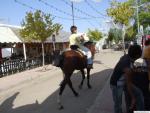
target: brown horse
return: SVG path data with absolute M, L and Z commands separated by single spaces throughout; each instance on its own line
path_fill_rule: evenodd
M 83 53 L 77 50 L 68 50 L 64 52 L 63 53 L 61 58 L 62 58 L 60 65 L 57 67 L 60 67 L 64 75 L 63 81 L 62 81 L 60 85 L 60 89 L 58 99 L 57 101 L 59 105 L 59 109 L 63 109 L 63 106 L 61 104 L 60 97 L 62 94 L 66 85 L 68 84 L 68 85 L 73 92 L 73 93 L 77 98 L 78 94 L 73 87 L 71 80 L 71 78 L 70 80 L 72 73 L 73 75 L 74 70 L 80 70 L 82 74 L 82 78 L 81 82 L 79 86 L 79 88 L 82 88 L 83 83 L 85 79 L 85 75 L 84 70 L 86 67 L 87 71 L 87 84 L 88 88 L 91 88 L 90 81 L 90 72 L 91 68 L 88 68 L 87 65 L 87 60 L 86 56 L 83 55 Z M 95 51 L 93 44 L 92 45 L 91 43 L 89 47 L 89 44 L 87 46 L 91 51 L 94 56 Z M 57 55 L 55 55 L 55 59 L 58 59 Z

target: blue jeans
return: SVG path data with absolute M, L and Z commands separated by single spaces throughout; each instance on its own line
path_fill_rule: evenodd
M 123 91 L 125 92 L 125 96 L 126 108 L 128 113 L 130 112 L 130 107 L 129 109 L 130 105 L 131 101 L 130 101 L 131 99 L 126 88 L 123 87 L 125 86 L 115 86 L 111 85 L 110 88 L 111 86 L 112 93 L 114 104 L 114 113 L 122 113 L 122 97 Z M 139 111 L 143 111 L 144 109 L 144 98 L 141 90 L 135 86 L 132 87 L 133 94 L 136 99 L 136 104 L 135 102 L 136 106 L 136 110 Z
M 122 96 L 124 88 L 123 86 L 115 86 L 111 85 L 110 87 L 112 91 L 112 93 L 114 104 L 114 113 L 122 113 Z
M 136 110 L 139 111 L 144 111 L 144 97 L 142 91 L 140 89 L 133 85 L 132 89 L 134 97 L 135 97 L 136 101 L 135 105 L 136 103 Z M 130 102 L 131 99 L 127 91 L 125 91 L 126 100 L 127 110 L 128 111 L 130 106 L 131 100 Z
M 82 50 L 83 54 L 87 56 L 87 64 L 93 64 L 92 54 L 90 50 L 89 48 L 88 50 L 88 48 L 84 46 L 80 46 L 81 50 Z

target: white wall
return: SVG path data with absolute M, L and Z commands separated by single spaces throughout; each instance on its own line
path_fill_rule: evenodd
M 2 58 L 6 57 L 10 57 L 11 55 L 11 48 L 2 48 Z

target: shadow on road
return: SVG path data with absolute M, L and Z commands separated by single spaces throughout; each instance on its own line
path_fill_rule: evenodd
M 86 85 L 86 80 L 85 82 L 82 89 L 78 89 L 78 86 L 81 80 L 81 77 L 79 72 L 73 75 L 71 79 L 74 87 L 79 93 L 79 97 L 78 98 L 74 97 L 74 96 L 69 87 L 65 87 L 67 88 L 65 89 L 62 97 L 62 103 L 64 106 L 65 107 L 64 110 L 58 110 L 57 107 L 56 99 L 59 91 L 59 89 L 58 89 L 46 98 L 42 103 L 38 103 L 38 101 L 36 101 L 31 104 L 29 104 L 15 108 L 13 108 L 13 103 L 19 94 L 19 92 L 17 92 L 12 96 L 6 99 L 0 106 L 0 113 L 86 113 L 90 106 L 93 104 L 96 97 L 101 90 L 108 79 L 112 71 L 112 69 L 107 69 L 100 72 L 95 73 L 91 75 L 91 81 L 92 89 L 88 89 Z M 41 89 L 39 89 L 39 92 L 43 90 Z
M 94 63 L 97 64 L 102 64 L 102 62 L 98 60 L 94 60 Z

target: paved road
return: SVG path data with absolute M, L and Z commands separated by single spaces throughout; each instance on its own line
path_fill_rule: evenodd
M 43 69 L 39 68 L 32 70 L 23 72 L 12 76 L 16 76 L 14 77 L 8 77 L 0 79 L 0 113 L 86 113 L 93 104 L 100 91 L 102 90 L 112 71 L 112 69 L 118 60 L 118 58 L 123 54 L 119 52 L 112 52 L 108 50 L 101 53 L 96 54 L 96 55 L 94 63 L 94 68 L 91 72 L 91 79 L 92 89 L 88 89 L 86 85 L 86 80 L 83 89 L 79 90 L 78 87 L 79 84 L 81 79 L 81 75 L 80 73 L 76 71 L 72 77 L 71 79 L 76 90 L 79 92 L 80 95 L 77 99 L 72 93 L 71 91 L 67 86 L 63 94 L 62 98 L 62 102 L 65 108 L 65 109 L 60 111 L 57 109 L 57 105 L 56 100 L 58 94 L 59 84 L 62 79 L 62 74 L 60 70 L 60 69 L 50 66 L 48 66 L 46 71 L 42 71 L 42 70 Z M 31 78 L 23 82 L 17 82 L 21 79 L 17 80 L 16 78 L 26 77 L 27 76 L 32 76 Z M 5 84 L 6 82 L 7 80 L 7 84 Z

